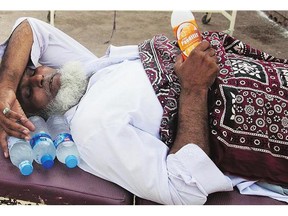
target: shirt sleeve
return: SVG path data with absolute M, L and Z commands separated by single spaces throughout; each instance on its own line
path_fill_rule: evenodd
M 84 65 L 88 62 L 94 60 L 97 58 L 94 54 L 75 40 L 63 32 L 51 25 L 47 23 L 37 19 L 29 17 L 23 17 L 18 19 L 13 26 L 11 34 L 19 24 L 25 20 L 29 21 L 33 34 L 33 43 L 30 56 L 33 66 L 37 67 L 39 64 L 55 68 L 59 68 L 69 61 L 78 61 Z M 0 47 L 0 55 L 2 56 L 8 43 L 8 38 Z
M 237 187 L 240 193 L 241 194 L 248 195 L 263 196 L 267 197 L 288 203 L 288 190 L 278 185 L 270 184 L 265 182 L 259 181 L 251 181 L 246 179 L 239 176 L 230 175 L 226 175 L 231 179 L 233 186 Z
M 78 146 L 79 151 L 82 159 L 79 165 L 80 168 L 102 178 L 117 184 L 139 197 L 159 203 L 164 204 L 205 204 L 208 194 L 217 191 L 223 191 L 232 190 L 232 183 L 218 169 L 204 152 L 197 146 L 193 144 L 187 145 L 175 154 L 172 154 L 167 157 L 168 149 L 166 145 L 152 135 L 131 125 L 124 126 L 120 120 L 118 125 L 118 123 L 107 124 L 106 122 L 103 127 L 103 122 L 97 122 L 101 126 L 94 128 L 92 133 L 88 133 L 89 122 L 84 120 L 86 126 L 77 127 L 80 123 L 77 118 L 72 121 L 71 128 L 73 132 L 73 137 Z
M 180 149 L 179 151 L 174 154 L 169 155 L 167 159 L 167 167 L 170 183 L 175 187 L 177 195 L 175 195 L 176 199 L 174 203 L 181 204 L 200 204 L 196 202 L 205 203 L 209 194 L 219 191 L 228 191 L 233 190 L 232 183 L 229 178 L 224 175 L 216 166 L 213 162 L 199 146 L 194 144 L 188 144 Z M 196 191 L 192 193 L 191 187 Z M 193 199 L 195 202 L 193 203 Z

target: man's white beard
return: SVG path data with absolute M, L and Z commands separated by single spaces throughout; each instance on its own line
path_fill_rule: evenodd
M 46 118 L 53 114 L 63 114 L 67 111 L 72 107 L 77 104 L 86 91 L 88 80 L 79 62 L 69 62 L 63 66 L 60 70 L 60 77 L 61 85 L 55 98 L 48 104 L 46 108 L 42 113 Z

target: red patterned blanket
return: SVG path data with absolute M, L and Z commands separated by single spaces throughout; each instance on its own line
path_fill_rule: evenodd
M 202 35 L 216 50 L 220 68 L 219 74 L 210 92 L 208 105 L 209 109 L 209 117 L 212 157 L 217 166 L 225 173 L 229 173 L 252 179 L 256 179 L 288 187 L 288 173 L 286 169 L 288 165 L 288 60 L 276 58 L 266 53 L 252 47 L 226 34 L 219 32 L 204 32 Z M 143 65 L 157 96 L 163 107 L 164 112 L 159 133 L 163 141 L 170 147 L 173 143 L 177 126 L 177 114 L 178 100 L 181 89 L 178 79 L 174 72 L 174 63 L 179 51 L 174 41 L 170 41 L 164 36 L 156 36 L 152 40 L 148 40 L 138 46 Z

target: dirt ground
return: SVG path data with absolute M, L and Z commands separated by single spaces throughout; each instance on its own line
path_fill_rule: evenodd
M 110 44 L 118 46 L 130 44 L 137 44 L 157 34 L 164 34 L 171 39 L 174 39 L 170 25 L 170 21 L 171 11 L 55 11 L 55 21 L 54 25 L 68 34 L 77 40 L 98 56 L 102 56 Z M 264 13 L 259 11 L 237 11 L 236 23 L 234 29 L 233 36 L 252 46 L 275 56 L 282 58 L 288 58 L 288 30 L 280 26 L 268 19 Z M 0 42 L 7 38 L 15 21 L 18 17 L 25 16 L 35 17 L 44 21 L 48 22 L 47 17 L 48 11 L 0 11 Z M 201 31 L 209 30 L 216 31 L 228 30 L 229 26 L 229 21 L 220 13 L 213 13 L 211 21 L 207 25 L 202 24 L 201 19 L 205 15 L 205 11 L 201 12 L 193 12 Z M 115 30 L 112 39 L 108 42 L 112 33 L 114 19 L 115 21 Z

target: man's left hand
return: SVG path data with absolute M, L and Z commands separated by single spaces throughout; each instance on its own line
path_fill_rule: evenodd
M 9 90 L 5 91 L 2 89 L 4 91 L 1 91 L 0 96 L 1 100 L 0 105 L 0 142 L 3 152 L 4 150 L 4 155 L 8 157 L 7 143 L 6 139 L 8 135 L 27 140 L 31 139 L 30 138 L 30 131 L 31 131 L 35 130 L 35 126 L 29 121 L 16 98 L 15 93 L 11 90 L 10 92 Z

